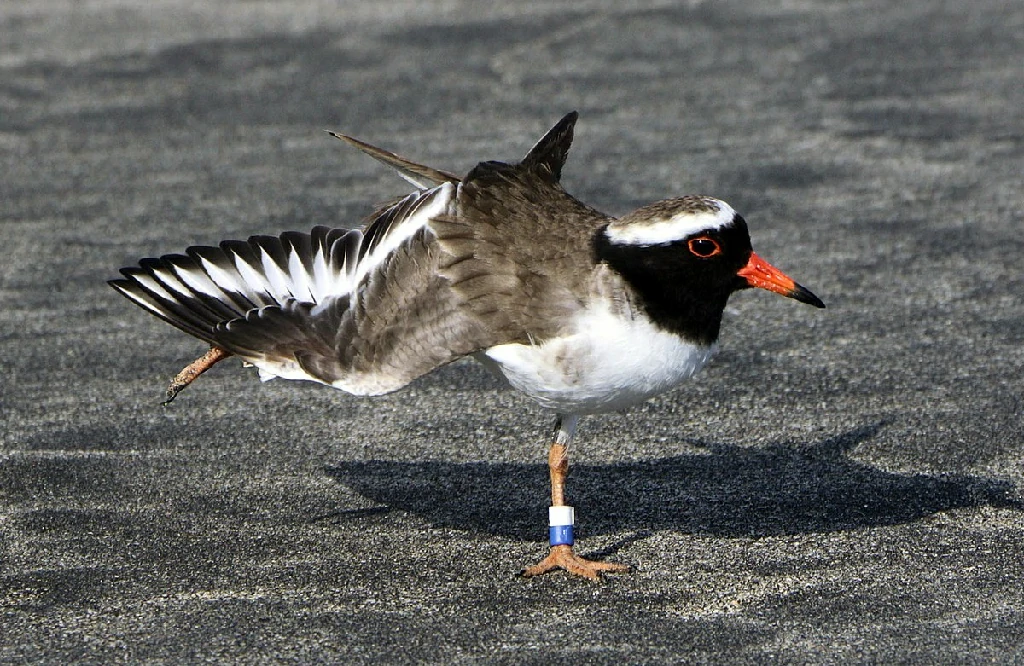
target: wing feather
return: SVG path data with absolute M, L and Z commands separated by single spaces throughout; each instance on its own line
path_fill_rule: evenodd
M 437 217 L 454 213 L 458 188 L 448 182 L 428 190 L 418 191 L 379 211 L 364 232 L 316 227 L 308 233 L 286 232 L 277 237 L 256 235 L 245 241 L 224 241 L 217 247 L 192 247 L 182 254 L 142 260 L 138 267 L 123 269 L 124 279 L 110 282 L 114 288 L 158 317 L 259 367 L 263 374 L 328 383 L 356 394 L 375 394 L 394 390 L 440 365 L 478 350 L 487 338 L 438 269 L 448 259 L 431 226 Z
M 561 323 L 583 307 L 592 270 L 591 246 L 593 235 L 609 218 L 571 198 L 557 183 L 571 143 L 576 114 L 568 114 L 533 147 L 520 164 L 480 163 L 464 180 L 341 135 L 336 136 L 392 167 L 420 189 L 376 211 L 363 231 L 317 226 L 308 233 L 286 232 L 278 236 L 254 236 L 245 241 L 224 241 L 217 247 L 192 247 L 182 254 L 142 260 L 137 267 L 122 269 L 123 278 L 109 283 L 119 292 L 156 316 L 190 334 L 255 364 L 264 376 L 314 380 L 357 394 L 378 394 L 398 389 L 417 377 L 455 359 L 501 344 L 542 340 L 558 334 Z
M 328 134 L 360 150 L 380 162 L 396 170 L 401 177 L 419 189 L 425 189 L 446 183 L 458 184 L 461 179 L 453 174 L 431 167 L 413 162 L 405 158 L 362 141 L 349 136 L 328 130 Z

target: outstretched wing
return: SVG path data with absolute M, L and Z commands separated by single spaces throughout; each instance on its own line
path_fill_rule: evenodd
M 262 376 L 313 380 L 364 396 L 389 392 L 450 361 L 503 343 L 528 343 L 556 335 L 561 322 L 583 306 L 591 269 L 590 246 L 593 232 L 609 219 L 565 194 L 558 182 L 572 139 L 575 111 L 562 118 L 517 165 L 482 162 L 461 182 L 451 174 L 416 163 L 348 137 L 337 136 L 393 168 L 421 189 L 376 212 L 364 232 L 316 226 L 310 233 L 287 232 L 278 237 L 255 236 L 246 241 L 225 241 L 217 247 L 191 247 L 183 254 L 143 260 L 109 284 L 129 299 L 176 327 L 259 367 Z
M 478 349 L 487 341 L 471 312 L 461 309 L 459 299 L 437 268 L 445 255 L 430 224 L 436 217 L 453 212 L 457 186 L 447 184 L 414 193 L 379 212 L 364 233 L 318 227 L 308 234 L 289 232 L 277 237 L 257 236 L 245 241 L 225 241 L 218 247 L 192 247 L 183 254 L 142 260 L 138 267 L 122 269 L 123 279 L 111 281 L 114 288 L 155 315 L 186 332 L 227 350 L 258 367 L 262 375 L 318 381 L 357 394 L 377 394 L 395 390 L 428 371 Z

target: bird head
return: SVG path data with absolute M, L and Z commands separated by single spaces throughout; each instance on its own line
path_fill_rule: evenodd
M 608 224 L 598 233 L 595 243 L 595 256 L 617 271 L 634 288 L 653 319 L 671 329 L 679 329 L 705 341 L 717 339 L 722 312 L 730 294 L 743 289 L 760 288 L 821 308 L 825 307 L 821 299 L 753 252 L 746 221 L 724 201 L 704 196 L 687 196 L 650 204 Z

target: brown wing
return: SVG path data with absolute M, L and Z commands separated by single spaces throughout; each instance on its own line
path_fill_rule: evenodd
M 441 264 L 442 273 L 450 280 L 453 290 L 488 330 L 504 331 L 505 337 L 520 342 L 539 342 L 556 335 L 573 314 L 585 306 L 595 269 L 592 253 L 593 235 L 611 218 L 568 195 L 558 182 L 571 142 L 577 113 L 569 113 L 544 136 L 517 166 L 492 161 L 479 164 L 463 181 L 457 203 L 457 215 L 442 217 L 431 224 L 450 260 Z
M 593 269 L 590 239 L 609 218 L 566 195 L 557 182 L 571 142 L 575 114 L 569 114 L 536 144 L 521 164 L 481 163 L 457 186 L 446 173 L 417 167 L 412 175 L 446 182 L 430 190 L 420 190 L 380 210 L 364 233 L 319 227 L 308 235 L 294 232 L 189 249 L 186 254 L 143 260 L 138 267 L 123 269 L 124 279 L 111 281 L 113 287 L 155 315 L 208 343 L 225 349 L 258 366 L 265 375 L 320 381 L 356 394 L 378 394 L 398 389 L 413 379 L 455 359 L 503 343 L 540 341 L 559 333 L 561 319 L 583 307 Z M 408 171 L 410 161 L 383 160 Z
M 278 237 L 254 237 L 245 242 L 228 240 L 217 247 L 190 248 L 186 254 L 141 261 L 139 267 L 123 269 L 124 279 L 111 282 L 116 289 L 162 319 L 259 367 L 264 375 L 319 381 L 358 394 L 376 394 L 398 389 L 416 377 L 488 344 L 473 313 L 460 307 L 460 299 L 438 270 L 445 254 L 429 224 L 434 217 L 453 211 L 456 187 L 449 184 L 417 193 L 382 211 L 365 232 L 317 228 L 310 234 L 288 233 Z

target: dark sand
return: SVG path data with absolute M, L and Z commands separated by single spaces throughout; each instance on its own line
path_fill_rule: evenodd
M 1024 641 L 1024 436 L 1024 242 L 1024 5 L 1015 1 L 647 3 L 610 12 L 604 3 L 376 3 L 345 10 L 332 3 L 164 2 L 6 3 L 0 6 L 0 341 L 0 662 L 284 661 L 504 663 L 815 662 L 936 663 L 1020 660 Z M 480 159 L 517 159 L 561 114 L 582 112 L 564 184 L 583 200 L 617 215 L 654 199 L 699 191 L 726 199 L 748 218 L 756 250 L 827 301 L 825 312 L 761 292 L 739 293 L 728 307 L 718 360 L 694 382 L 628 413 L 588 418 L 581 427 L 569 488 L 583 551 L 630 564 L 636 571 L 596 584 L 559 574 L 524 581 L 516 573 L 546 552 L 546 441 L 552 418 L 469 362 L 455 364 L 385 399 L 360 399 L 310 384 L 259 381 L 233 361 L 219 365 L 166 408 L 159 405 L 166 381 L 205 347 L 126 302 L 103 283 L 139 258 L 256 233 L 357 224 L 375 203 L 405 192 L 402 181 L 321 131 L 338 129 L 443 168 L 464 172 Z

